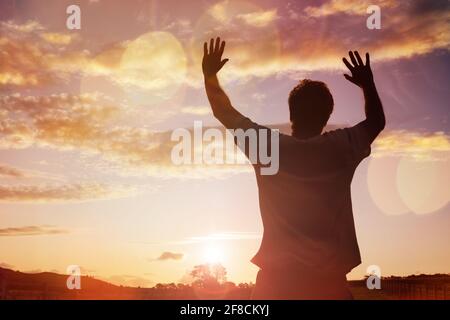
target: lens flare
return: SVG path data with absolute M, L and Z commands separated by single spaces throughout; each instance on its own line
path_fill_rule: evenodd
M 81 81 L 81 92 L 88 92 L 99 91 L 104 92 L 105 88 L 114 95 L 118 95 L 116 91 L 122 92 L 122 96 L 128 99 L 131 104 L 141 106 L 146 106 L 169 101 L 180 93 L 185 81 L 187 66 L 187 58 L 183 47 L 176 37 L 168 32 L 148 32 L 131 41 L 115 46 L 89 61 L 85 72 L 85 76 Z M 117 88 L 114 90 L 110 87 Z
M 382 212 L 388 215 L 400 215 L 408 212 L 409 210 L 405 203 L 403 202 L 397 189 L 395 178 L 396 177 L 399 158 L 397 157 L 386 157 L 382 158 L 371 158 L 369 163 L 367 180 L 369 192 L 373 201 Z
M 430 160 L 426 161 L 414 159 L 409 157 L 403 157 L 399 163 L 396 178 L 398 191 L 404 203 L 414 212 L 418 214 L 427 214 L 438 210 L 445 206 L 450 201 L 450 190 L 448 186 L 450 179 L 450 164 L 448 160 Z

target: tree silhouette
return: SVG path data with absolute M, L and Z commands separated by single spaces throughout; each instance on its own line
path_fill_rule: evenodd
M 201 265 L 196 265 L 190 274 L 194 279 L 193 284 L 194 286 L 205 287 L 216 287 L 226 282 L 226 277 L 227 273 L 226 268 L 219 264 L 203 264 Z

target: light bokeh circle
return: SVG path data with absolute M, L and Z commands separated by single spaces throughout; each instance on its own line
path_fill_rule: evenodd
M 404 157 L 399 161 L 396 177 L 396 183 L 398 191 L 403 202 L 416 214 L 425 214 L 434 212 L 447 205 L 450 199 L 450 190 L 449 186 L 450 176 L 450 166 L 448 161 L 442 160 L 420 160 L 409 157 Z
M 397 157 L 376 157 L 371 159 L 369 163 L 367 181 L 370 196 L 378 208 L 384 213 L 388 215 L 398 215 L 411 212 L 417 214 L 426 214 L 434 212 L 446 206 L 450 200 L 450 190 L 448 186 L 450 179 L 450 164 L 448 159 L 435 159 L 431 156 L 430 159 L 418 159 L 408 155 Z

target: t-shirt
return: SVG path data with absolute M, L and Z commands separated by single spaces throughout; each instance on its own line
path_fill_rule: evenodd
M 254 164 L 259 194 L 259 202 L 264 230 L 262 241 L 258 251 L 251 261 L 262 269 L 282 267 L 288 265 L 318 270 L 348 273 L 353 268 L 361 263 L 361 259 L 354 224 L 351 197 L 351 182 L 356 168 L 361 161 L 370 154 L 370 141 L 362 123 L 349 128 L 334 130 L 309 139 L 303 140 L 284 134 L 279 134 L 279 171 L 273 175 L 261 175 L 260 164 Z M 246 118 L 241 118 L 235 124 L 235 128 L 248 129 L 269 129 L 259 125 Z M 245 148 L 238 146 L 245 152 Z

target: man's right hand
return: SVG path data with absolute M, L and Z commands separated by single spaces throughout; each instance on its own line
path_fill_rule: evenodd
M 224 51 L 225 45 L 225 41 L 221 42 L 219 37 L 217 37 L 215 43 L 213 38 L 210 40 L 209 49 L 208 51 L 208 45 L 206 41 L 204 44 L 204 54 L 202 64 L 203 73 L 206 78 L 216 75 L 221 69 L 229 59 L 222 60 L 222 56 Z
M 362 88 L 370 86 L 374 83 L 372 71 L 370 65 L 370 58 L 368 53 L 366 53 L 366 64 L 364 64 L 358 52 L 359 51 L 349 51 L 349 55 L 351 62 L 351 64 L 346 58 L 342 58 L 344 63 L 351 72 L 351 76 L 347 74 L 344 74 L 344 77 L 349 81 Z

